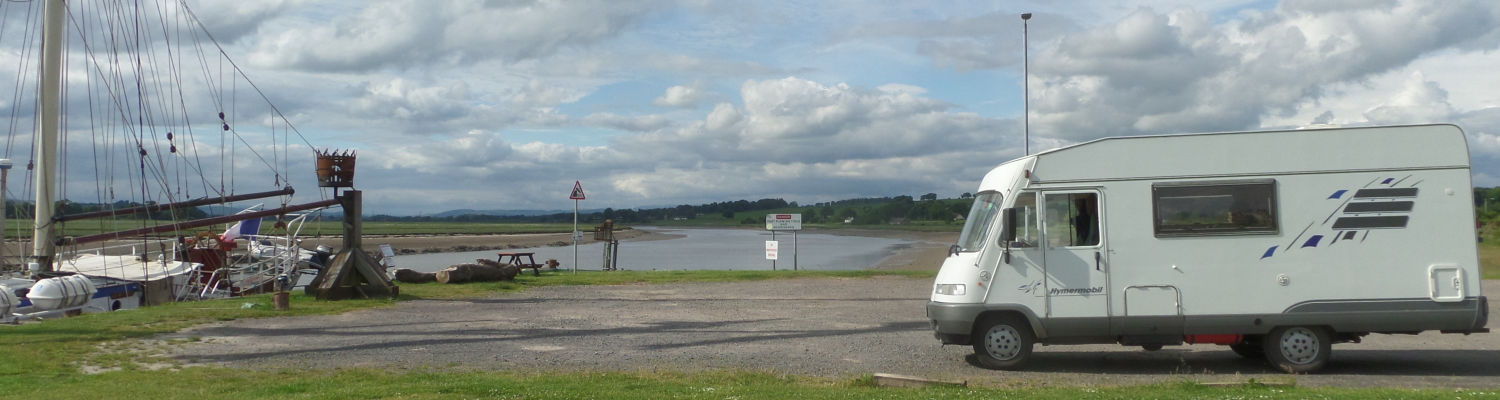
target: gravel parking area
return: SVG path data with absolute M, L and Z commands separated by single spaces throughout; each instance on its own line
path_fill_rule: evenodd
M 453 301 L 411 301 L 395 307 L 337 315 L 234 321 L 191 329 L 172 336 L 204 339 L 175 348 L 175 356 L 186 362 L 227 364 L 240 367 L 307 368 L 361 366 L 383 368 L 439 367 L 531 371 L 698 371 L 706 369 L 746 370 L 841 378 L 881 372 L 970 381 L 978 384 L 1111 385 L 1185 381 L 1295 380 L 1299 385 L 1411 387 L 1500 387 L 1500 334 L 1448 335 L 1429 333 L 1413 336 L 1371 335 L 1364 343 L 1336 345 L 1332 361 L 1322 374 L 1290 377 L 1215 345 L 1180 346 L 1154 352 L 1113 345 L 1039 347 L 1027 372 L 989 371 L 968 364 L 968 346 L 942 346 L 931 336 L 924 309 L 931 280 L 888 277 L 862 279 L 808 279 L 749 282 L 542 288 L 496 298 Z M 1491 301 L 1491 329 L 1500 321 L 1499 301 Z M 1486 295 L 1500 294 L 1500 281 L 1486 281 Z

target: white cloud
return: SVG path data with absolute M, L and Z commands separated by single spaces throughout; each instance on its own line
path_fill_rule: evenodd
M 254 33 L 267 21 L 277 18 L 291 9 L 295 0 L 258 0 L 254 1 L 232 0 L 192 0 L 189 4 L 194 13 L 201 20 L 205 22 L 205 26 L 220 43 L 233 43 L 246 36 Z
M 971 184 L 996 163 L 1019 154 L 1014 124 L 949 110 L 948 104 L 922 96 L 923 88 L 909 85 L 888 85 L 877 91 L 844 84 L 825 84 L 797 78 L 745 82 L 740 89 L 744 108 L 721 102 L 696 120 L 667 127 L 656 115 L 634 117 L 600 113 L 581 119 L 586 123 L 642 132 L 617 137 L 607 146 L 577 146 L 534 142 L 512 143 L 501 139 L 501 132 L 476 131 L 444 140 L 390 146 L 381 150 L 383 174 L 412 175 L 402 181 L 475 186 L 470 196 L 498 196 L 512 201 L 547 201 L 518 194 L 493 194 L 487 182 L 504 181 L 507 186 L 552 187 L 580 179 L 592 184 L 591 194 L 603 198 L 659 204 L 733 198 L 777 196 L 822 200 L 912 192 L 955 192 Z M 458 204 L 464 199 L 427 198 L 422 201 Z M 456 178 L 436 179 L 434 173 Z
M 388 0 L 369 4 L 352 15 L 340 16 L 331 21 L 311 21 L 282 29 L 259 40 L 250 59 L 260 65 L 331 71 L 366 71 L 386 67 L 407 67 L 448 64 L 478 60 L 495 59 L 512 62 L 549 56 L 566 47 L 590 45 L 611 38 L 653 9 L 654 2 L 527 0 L 498 2 L 478 0 L 434 2 L 407 0 Z
M 1384 104 L 1370 109 L 1362 115 L 1370 122 L 1386 125 L 1441 122 L 1451 120 L 1455 112 L 1448 100 L 1448 93 L 1434 82 L 1426 80 L 1422 73 L 1413 73 L 1404 88 L 1393 96 Z
M 438 122 L 465 117 L 473 111 L 468 86 L 461 82 L 453 82 L 432 86 L 422 87 L 403 79 L 397 78 L 383 82 L 366 84 L 364 95 L 351 103 L 351 107 L 355 112 L 365 116 L 386 117 L 401 120 L 424 122 Z
M 661 97 L 656 98 L 653 102 L 654 105 L 665 107 L 690 108 L 696 107 L 704 95 L 702 89 L 696 85 L 690 86 L 677 85 L 668 88 Z
M 1374 77 L 1440 50 L 1494 49 L 1500 41 L 1500 6 L 1492 2 L 1466 1 L 1438 2 L 1402 1 L 1392 7 L 1356 8 L 1296 7 L 1302 3 L 1283 4 L 1281 8 L 1249 14 L 1247 18 L 1215 23 L 1212 17 L 1190 9 L 1163 14 L 1143 8 L 1112 23 L 1065 36 L 1034 60 L 1032 87 L 1039 92 L 1033 107 L 1035 129 L 1042 135 L 1074 140 L 1125 134 L 1252 129 L 1274 119 L 1295 115 L 1300 105 L 1323 98 L 1330 88 Z M 1402 105 L 1408 112 L 1416 112 L 1415 105 Z
M 611 113 L 596 113 L 588 116 L 583 119 L 584 123 L 592 125 L 603 126 L 621 130 L 637 132 L 652 131 L 662 129 L 670 125 L 671 121 L 660 115 L 628 116 L 624 116 Z

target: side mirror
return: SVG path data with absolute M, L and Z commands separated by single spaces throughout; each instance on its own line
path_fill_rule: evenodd
M 1000 239 L 1002 243 L 1008 244 L 1009 243 L 1015 241 L 1018 222 L 1018 217 L 1017 209 L 1013 208 L 1006 208 L 1002 210 L 1002 230 Z

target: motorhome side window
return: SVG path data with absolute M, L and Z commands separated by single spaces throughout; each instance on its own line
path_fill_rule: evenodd
M 980 250 L 985 241 L 985 238 L 999 217 L 1002 197 L 999 192 L 991 191 L 978 193 L 967 217 L 964 227 L 957 244 L 961 252 L 971 252 Z
M 1276 188 L 1274 180 L 1210 183 L 1186 183 L 1158 184 L 1153 186 L 1154 219 L 1155 233 L 1159 237 L 1231 234 L 1274 234 L 1278 232 L 1276 208 Z
M 1055 248 L 1061 247 L 1096 246 L 1100 241 L 1099 228 L 1098 195 L 1094 193 L 1050 193 L 1044 195 L 1046 232 L 1049 247 Z
M 1039 214 L 1035 192 L 1027 192 L 1017 195 L 1013 207 L 1017 209 L 1017 221 L 1015 241 L 1011 243 L 1011 247 L 1035 247 L 1039 244 L 1040 234 Z

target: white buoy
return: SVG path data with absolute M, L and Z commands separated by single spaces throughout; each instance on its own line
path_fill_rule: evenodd
M 13 313 L 15 308 L 19 307 L 19 302 L 10 288 L 4 285 L 0 285 L 0 321 L 9 318 Z
M 37 310 L 54 310 L 82 306 L 89 301 L 96 289 L 91 280 L 81 275 L 72 275 L 60 277 L 50 278 L 39 281 L 32 287 L 27 297 Z

